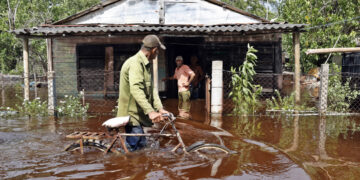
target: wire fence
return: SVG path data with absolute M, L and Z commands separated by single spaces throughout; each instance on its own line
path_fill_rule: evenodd
M 257 73 L 253 78 L 254 82 L 253 83 L 262 87 L 262 92 L 260 96 L 261 100 L 265 101 L 265 99 L 273 97 L 276 90 L 281 90 L 283 86 L 283 75 L 281 74 L 267 73 Z M 231 84 L 232 80 L 232 73 L 229 71 L 223 71 L 223 89 L 224 87 L 223 94 L 224 101 L 223 104 L 223 113 L 227 114 L 232 113 L 232 112 L 234 108 L 234 104 L 230 96 L 230 92 L 231 92 L 233 88 Z
M 360 92 L 360 73 L 343 73 L 329 74 L 330 81 L 328 91 L 328 111 L 333 111 L 343 109 L 343 111 L 354 112 L 360 112 L 360 94 L 355 99 L 351 99 L 349 92 L 346 88 L 346 82 L 349 81 L 349 90 L 356 90 Z M 276 74 L 270 73 L 259 73 L 254 76 L 254 84 L 264 87 L 260 96 L 260 100 L 263 106 L 262 110 L 267 109 L 265 101 L 273 97 L 277 98 L 276 91 L 279 91 L 281 97 L 290 96 L 294 91 L 294 87 L 293 74 L 291 73 Z M 319 101 L 320 83 L 320 76 L 306 75 L 301 77 L 301 100 L 300 104 L 306 106 L 310 109 L 318 110 Z M 228 71 L 224 71 L 223 74 L 224 93 L 223 112 L 225 114 L 229 114 L 233 113 L 234 103 L 229 95 L 233 88 L 231 85 L 232 77 L 232 73 Z
M 344 96 L 344 93 L 342 92 L 346 92 L 347 86 L 346 87 L 347 81 L 349 84 L 349 88 L 352 90 L 356 90 L 360 92 L 360 73 L 353 73 L 344 72 L 340 73 L 334 74 L 329 74 L 329 79 L 339 78 L 341 82 L 342 87 L 339 88 L 337 88 L 341 90 L 334 93 L 335 95 L 333 96 L 340 98 Z M 359 112 L 360 112 L 360 95 L 358 95 L 355 99 L 351 100 L 349 99 L 352 98 L 348 96 L 344 99 L 348 101 L 350 106 L 349 107 L 350 111 Z
M 79 99 L 82 104 L 89 104 L 88 113 L 103 114 L 115 114 L 119 89 L 119 82 L 120 72 L 116 71 L 102 71 L 89 69 L 72 73 L 58 72 L 55 75 L 55 91 L 58 103 L 63 100 L 65 96 L 79 96 L 83 94 Z M 254 83 L 262 86 L 263 88 L 260 98 L 262 104 L 265 105 L 265 100 L 277 95 L 275 93 L 277 89 L 283 97 L 291 95 L 294 91 L 293 86 L 294 86 L 292 73 L 284 73 L 280 74 L 268 73 L 259 73 L 254 76 Z M 23 95 L 24 90 L 23 82 L 24 78 L 20 76 L 0 75 L 0 110 L 9 107 L 14 108 L 21 105 L 24 100 Z M 301 102 L 317 109 L 317 104 L 319 100 L 320 79 L 313 76 L 303 76 L 301 79 Z M 32 76 L 30 79 L 30 100 L 37 98 L 43 101 L 47 101 L 48 96 L 47 81 L 47 76 Z M 234 104 L 229 94 L 232 89 L 231 83 L 232 79 L 232 74 L 228 71 L 223 71 L 223 114 L 231 114 L 234 108 Z M 330 74 L 328 79 L 339 78 L 341 89 L 344 89 L 347 80 L 351 89 L 360 91 L 360 73 L 341 73 L 337 74 Z M 359 112 L 360 110 L 360 95 L 349 102 L 348 110 Z M 347 96 L 345 100 L 349 99 Z

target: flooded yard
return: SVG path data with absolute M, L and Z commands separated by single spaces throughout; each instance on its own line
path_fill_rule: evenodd
M 193 120 L 177 120 L 176 124 L 187 146 L 202 139 L 214 143 L 223 142 L 227 147 L 239 153 L 209 160 L 196 156 L 187 156 L 171 153 L 165 144 L 170 140 L 164 139 L 160 141 L 161 146 L 149 147 L 144 150 L 126 155 L 104 154 L 96 151 L 91 151 L 84 154 L 67 152 L 63 151 L 65 147 L 74 141 L 65 138 L 66 135 L 75 131 L 103 131 L 102 122 L 113 116 L 98 116 L 76 119 L 65 119 L 52 120 L 45 118 L 0 118 L 0 179 L 85 179 L 90 178 L 97 179 L 240 179 L 356 179 L 360 174 L 360 142 L 359 117 L 344 117 L 334 116 L 323 118 L 316 116 L 282 116 L 276 115 L 243 117 L 237 118 L 228 116 L 208 117 L 204 113 L 202 100 L 197 100 L 192 103 Z M 164 100 L 165 107 L 176 114 L 177 100 Z

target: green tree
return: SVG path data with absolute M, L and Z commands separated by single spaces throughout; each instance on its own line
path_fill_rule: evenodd
M 279 4 L 277 0 L 221 0 L 224 2 L 228 4 L 233 6 L 250 13 L 266 19 L 270 20 L 279 16 L 277 12 L 278 12 Z
M 25 1 L 19 0 L 6 0 L 0 1 L 0 67 L 2 72 L 6 73 L 13 72 L 21 73 L 21 65 L 20 63 L 22 59 L 22 45 L 21 40 L 17 38 L 12 34 L 8 32 L 15 29 L 32 27 L 47 23 L 56 21 L 99 3 L 100 0 L 78 0 L 74 1 L 70 0 L 29 0 Z M 46 51 L 45 40 L 30 40 L 30 59 L 33 65 L 34 63 L 42 65 L 44 72 L 46 69 Z M 18 71 L 13 71 L 18 67 L 20 68 Z
M 302 33 L 300 38 L 301 48 L 301 63 L 303 72 L 306 72 L 313 67 L 318 66 L 326 61 L 328 54 L 320 55 L 306 55 L 305 52 L 308 49 L 323 48 L 333 47 L 339 36 L 337 47 L 354 47 L 356 37 L 359 37 L 360 1 L 356 0 L 326 0 L 322 1 L 316 0 L 289 0 L 287 1 L 280 1 L 279 9 L 280 17 L 279 21 L 283 21 L 291 23 L 309 24 L 308 32 Z M 283 47 L 288 53 L 293 61 L 292 39 L 291 35 L 283 35 Z

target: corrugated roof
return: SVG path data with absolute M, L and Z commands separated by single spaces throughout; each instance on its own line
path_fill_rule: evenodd
M 243 33 L 270 32 L 285 32 L 300 31 L 307 25 L 303 24 L 282 24 L 272 23 L 266 24 L 263 23 L 259 24 L 249 24 L 213 25 L 209 26 L 195 25 L 131 25 L 55 25 L 41 26 L 32 28 L 18 29 L 11 32 L 17 35 L 47 36 L 51 36 L 67 34 L 92 34 L 115 33 L 148 32 L 165 33 L 170 32 L 188 33 L 186 34 L 197 33 L 207 34 L 218 33 Z
M 65 24 L 73 20 L 83 16 L 101 9 L 105 8 L 105 7 L 124 0 L 106 0 L 94 6 L 82 11 L 70 16 L 66 18 L 53 23 L 54 25 L 58 25 Z M 251 17 L 265 23 L 269 23 L 270 21 L 247 12 L 218 0 L 204 0 L 210 3 L 214 4 L 223 8 L 228 9 L 235 12 L 246 16 Z

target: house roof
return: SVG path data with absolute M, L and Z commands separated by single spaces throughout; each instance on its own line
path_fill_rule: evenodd
M 81 34 L 85 35 L 116 34 L 116 33 L 129 34 L 137 32 L 150 33 L 156 33 L 160 34 L 165 33 L 173 33 L 196 34 L 210 34 L 214 33 L 218 34 L 225 33 L 251 34 L 262 33 L 281 33 L 297 31 L 303 31 L 303 28 L 307 26 L 304 24 L 277 24 L 273 23 L 269 24 L 259 23 L 261 24 L 235 24 L 213 25 L 150 25 L 146 24 L 130 25 L 93 25 L 95 24 L 87 25 L 46 25 L 32 28 L 18 29 L 11 32 L 19 36 L 34 36 L 43 37 L 65 35 L 77 35 Z
M 72 21 L 80 18 L 90 14 L 96 11 L 102 10 L 102 9 L 106 8 L 106 7 L 122 1 L 127 1 L 125 0 L 108 0 L 99 4 L 75 14 L 61 20 L 54 22 L 53 25 L 57 25 L 66 24 Z M 233 6 L 231 6 L 223 2 L 216 0 L 203 0 L 205 1 L 223 8 L 237 13 L 254 19 L 259 21 L 260 22 L 268 23 L 271 22 L 265 19 L 237 8 Z M 178 2 L 181 3 L 187 2 L 185 1 L 183 2 Z M 169 2 L 173 2 L 172 1 L 169 1 Z M 177 1 L 173 1 L 174 2 L 176 2 Z

